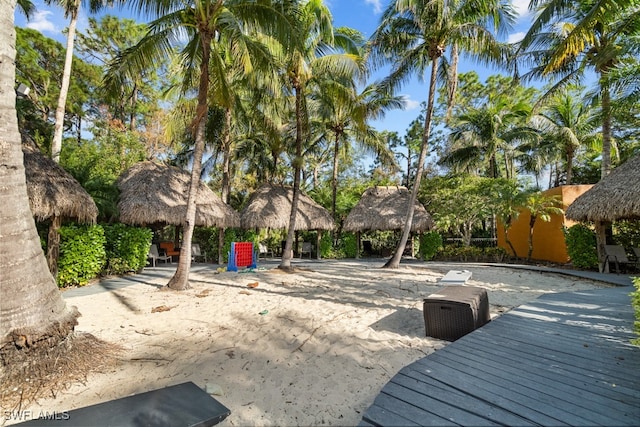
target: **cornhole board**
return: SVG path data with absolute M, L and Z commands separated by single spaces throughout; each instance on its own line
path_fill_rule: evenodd
M 192 382 L 186 382 L 180 384 L 69 411 L 50 412 L 39 414 L 34 412 L 32 416 L 42 418 L 16 424 L 22 426 L 108 427 L 137 427 L 141 426 L 158 427 L 208 427 L 217 424 L 231 414 L 230 410 Z
M 453 341 L 482 326 L 490 321 L 489 303 L 486 290 L 480 287 L 464 286 L 447 286 L 424 299 L 423 313 L 425 322 L 426 335 L 436 338 Z
M 464 284 L 471 278 L 472 274 L 470 271 L 464 270 L 460 271 L 456 270 L 451 270 L 446 273 L 440 280 L 439 282 L 446 285 L 459 284 Z

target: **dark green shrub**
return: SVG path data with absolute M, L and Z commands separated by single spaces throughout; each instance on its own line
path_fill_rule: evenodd
M 152 233 L 150 229 L 145 228 L 131 227 L 120 223 L 111 225 L 103 225 L 104 233 L 106 241 L 105 248 L 107 260 L 106 266 L 104 272 L 107 274 L 121 274 L 140 271 L 146 265 L 148 252 L 152 237 Z
M 71 286 L 81 286 L 86 284 L 101 272 L 106 260 L 105 245 L 106 241 L 103 228 L 99 225 L 91 226 L 84 226 L 71 225 L 61 227 L 60 232 L 61 237 L 60 252 L 58 263 L 59 270 L 57 280 L 58 286 L 62 287 Z
M 356 236 L 352 233 L 342 233 L 340 245 L 345 257 L 350 258 L 356 258 L 357 246 Z
M 427 261 L 433 259 L 436 254 L 443 246 L 443 241 L 442 236 L 437 232 L 433 231 L 421 235 L 419 245 L 419 254 L 421 259 Z
M 640 337 L 640 277 L 634 277 L 633 282 L 636 290 L 630 294 L 631 298 L 632 305 L 634 309 L 635 314 L 634 329 L 635 333 Z M 640 338 L 632 339 L 632 344 L 640 346 Z
M 327 232 L 322 234 L 320 242 L 320 250 L 321 258 L 334 258 L 332 237 L 331 233 Z
M 565 239 L 568 254 L 573 265 L 578 268 L 589 269 L 594 269 L 598 267 L 598 261 L 596 241 L 596 237 L 595 232 L 586 226 L 581 224 L 577 224 L 567 229 L 564 229 Z

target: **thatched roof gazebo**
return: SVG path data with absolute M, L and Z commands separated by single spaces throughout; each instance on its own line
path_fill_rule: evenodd
M 368 189 L 364 192 L 360 200 L 349 213 L 344 224 L 344 231 L 359 232 L 373 230 L 399 230 L 403 229 L 411 193 L 406 187 L 398 186 L 376 186 Z M 433 226 L 433 222 L 430 216 L 422 204 L 416 200 L 411 230 L 413 232 L 429 231 Z
M 242 227 L 246 229 L 263 228 L 283 230 L 288 229 L 293 197 L 293 187 L 289 186 L 269 184 L 264 184 L 251 195 L 245 207 L 240 213 Z M 327 210 L 301 191 L 300 192 L 298 202 L 295 231 L 306 230 L 317 230 L 315 247 L 319 248 L 322 230 L 334 230 L 335 224 L 331 215 Z M 320 251 L 316 250 L 316 258 L 320 260 Z M 310 242 L 308 250 L 311 257 Z
M 246 229 L 259 228 L 288 229 L 293 195 L 293 188 L 289 186 L 265 184 L 252 194 L 247 204 L 240 214 L 242 227 Z M 332 230 L 335 226 L 332 216 L 327 210 L 304 193 L 300 191 L 295 230 Z
M 117 185 L 120 191 L 118 206 L 121 222 L 134 225 L 145 225 L 158 224 L 181 225 L 185 220 L 190 181 L 190 173 L 173 166 L 146 161 L 138 163 L 127 170 L 118 178 Z M 238 213 L 228 205 L 208 187 L 200 181 L 196 204 L 196 225 L 201 226 L 226 228 L 240 226 L 240 219 Z
M 626 219 L 640 219 L 640 155 L 637 155 L 611 171 L 611 173 L 575 200 L 566 210 L 566 217 L 578 221 L 594 221 L 608 222 Z
M 352 209 L 345 220 L 343 230 L 357 233 L 357 255 L 359 256 L 361 244 L 359 235 L 363 232 L 377 230 L 384 231 L 403 230 L 408 206 L 411 194 L 406 187 L 398 186 L 376 186 L 368 189 L 364 192 L 359 202 Z M 416 199 L 411 230 L 413 232 L 420 232 L 430 230 L 433 226 L 433 222 L 430 216 L 422 204 Z
M 51 219 L 72 219 L 82 223 L 95 223 L 98 215 L 98 209 L 93 199 L 84 189 L 75 178 L 50 158 L 42 154 L 36 147 L 29 144 L 23 144 L 24 163 L 29 201 L 32 213 L 39 222 Z

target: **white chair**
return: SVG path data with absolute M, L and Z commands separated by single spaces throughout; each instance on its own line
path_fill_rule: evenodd
M 267 245 L 263 243 L 259 243 L 258 246 L 258 254 L 259 258 L 262 254 L 263 255 L 265 259 L 270 253 L 272 259 L 274 257 L 274 253 L 272 249 L 270 249 Z
M 311 260 L 312 250 L 311 242 L 302 242 L 302 244 L 300 252 L 300 258 L 301 258 L 306 254 L 310 255 L 309 256 L 309 260 L 310 258 Z
M 160 255 L 156 244 L 151 244 L 147 258 L 149 260 L 151 260 L 152 266 L 155 267 L 156 265 L 156 260 L 158 260 L 162 261 L 166 263 L 168 262 L 172 262 L 172 256 Z
M 192 261 L 196 262 L 198 257 L 199 258 L 203 259 L 205 263 L 207 262 L 207 258 L 206 251 L 201 251 L 199 244 L 195 243 L 194 242 L 191 246 L 192 250 L 191 251 Z

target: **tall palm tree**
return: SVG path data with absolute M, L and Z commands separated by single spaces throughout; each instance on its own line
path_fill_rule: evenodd
M 494 31 L 501 32 L 515 19 L 512 7 L 504 2 L 493 0 L 394 0 L 388 7 L 383 14 L 381 23 L 371 39 L 374 60 L 380 64 L 392 62 L 392 72 L 383 83 L 392 91 L 399 87 L 413 75 L 423 78 L 430 63 L 431 68 L 424 130 L 415 178 L 407 211 L 403 232 L 393 257 L 386 263 L 385 267 L 397 268 L 410 233 L 417 193 L 419 188 L 429 143 L 439 63 L 447 47 L 456 46 L 456 54 L 465 53 L 481 60 L 490 61 L 498 61 L 503 58 L 505 53 L 494 36 Z
M 0 63 L 0 180 L 3 184 L 0 190 L 0 276 L 0 289 L 2 293 L 2 302 L 0 306 L 0 352 L 5 353 L 10 347 L 22 349 L 49 346 L 53 347 L 73 331 L 79 313 L 75 309 L 66 305 L 47 266 L 28 201 L 21 143 L 15 106 L 15 32 L 13 20 L 16 0 L 2 0 L 0 4 L 0 40 L 4 41 L 0 46 L 0 57 L 4 58 Z
M 532 0 L 529 7 L 538 11 L 537 17 L 521 42 L 519 52 L 532 63 L 533 69 L 524 76 L 535 78 L 552 76 L 556 78 L 557 82 L 548 93 L 571 83 L 581 82 L 585 75 L 585 71 L 593 71 L 597 75 L 601 112 L 602 146 L 601 177 L 607 176 L 611 169 L 612 127 L 612 96 L 610 75 L 618 68 L 637 62 L 638 50 L 636 41 L 640 30 L 640 13 L 637 0 L 578 0 L 570 3 L 560 0 Z M 605 224 L 597 221 L 595 225 L 599 258 L 603 259 L 606 240 Z
M 563 163 L 562 173 L 558 170 L 557 175 L 564 175 L 563 183 L 571 186 L 574 160 L 580 148 L 593 147 L 598 139 L 595 133 L 597 126 L 596 117 L 589 101 L 582 94 L 581 88 L 569 87 L 550 97 L 535 118 L 535 126 L 541 131 L 540 142 L 534 151 L 539 150 L 547 154 L 547 163 L 559 160 Z M 559 185 L 561 180 L 556 179 Z
M 598 77 L 599 96 L 602 113 L 602 153 L 601 176 L 607 176 L 611 169 L 612 125 L 611 120 L 612 98 L 610 74 L 618 68 L 633 63 L 637 63 L 638 48 L 636 39 L 640 32 L 640 14 L 637 0 L 580 0 L 569 2 L 558 0 L 531 0 L 530 8 L 538 11 L 536 19 L 520 44 L 519 52 L 526 62 L 532 65 L 532 69 L 523 77 L 530 78 L 553 77 L 558 81 L 548 92 L 549 96 L 560 88 L 584 80 L 586 71 L 594 71 Z
M 389 109 L 404 107 L 404 98 L 400 96 L 390 96 L 378 90 L 376 84 L 368 85 L 359 93 L 354 85 L 350 82 L 344 85 L 334 79 L 319 83 L 319 91 L 315 91 L 312 95 L 316 108 L 317 118 L 330 133 L 328 137 L 333 143 L 332 200 L 332 214 L 336 219 L 336 207 L 340 150 L 348 148 L 350 143 L 354 142 L 367 151 L 376 154 L 379 160 L 386 165 L 395 164 L 393 154 L 386 144 L 386 140 L 368 124 L 369 120 L 382 118 Z
M 295 99 L 295 141 L 293 159 L 293 171 L 294 175 L 292 205 L 287 236 L 282 261 L 278 268 L 285 269 L 291 268 L 291 256 L 295 231 L 295 219 L 297 214 L 301 177 L 301 169 L 304 145 L 309 142 L 309 129 L 307 99 L 307 89 L 309 84 L 323 74 L 329 74 L 338 79 L 356 75 L 362 64 L 357 61 L 358 57 L 348 52 L 357 53 L 357 47 L 347 34 L 334 32 L 331 13 L 322 0 L 308 0 L 300 2 L 287 2 L 285 9 L 295 30 L 294 43 L 285 60 L 288 85 Z M 338 45 L 341 50 L 335 50 Z
M 231 89 L 226 78 L 214 78 L 225 74 L 225 63 L 224 50 L 219 47 L 223 40 L 227 44 L 244 73 L 250 73 L 254 67 L 254 58 L 262 58 L 262 53 L 254 51 L 254 45 L 250 43 L 252 31 L 265 31 L 287 46 L 292 29 L 286 20 L 279 15 L 269 2 L 258 2 L 239 0 L 207 0 L 188 2 L 180 0 L 131 0 L 126 3 L 141 12 L 157 17 L 149 26 L 149 33 L 135 46 L 129 50 L 113 64 L 107 79 L 107 85 L 121 86 L 122 78 L 130 78 L 141 70 L 153 66 L 161 59 L 171 54 L 181 40 L 187 40 L 179 46 L 183 70 L 182 87 L 185 94 L 197 87 L 197 108 L 191 127 L 195 142 L 186 217 L 183 224 L 183 238 L 178 268 L 168 284 L 170 288 L 177 290 L 187 289 L 191 257 L 191 245 L 196 213 L 196 195 L 201 173 L 205 139 L 205 130 L 210 92 L 210 81 L 216 81 L 215 91 L 223 99 L 231 99 Z
M 67 30 L 67 37 L 65 59 L 58 101 L 55 115 L 54 132 L 53 140 L 51 146 L 51 158 L 59 164 L 62 143 L 62 139 L 64 128 L 64 118 L 66 110 L 66 103 L 70 82 L 77 23 L 80 9 L 83 2 L 82 0 L 46 0 L 45 2 L 50 5 L 56 3 L 62 7 L 65 13 L 65 17 L 69 19 L 69 26 Z M 89 8 L 90 12 L 96 12 L 102 8 L 107 2 L 100 0 L 86 0 L 85 3 Z
M 514 178 L 514 140 L 525 138 L 531 133 L 526 124 L 532 110 L 531 103 L 524 99 L 514 99 L 508 95 L 499 94 L 494 97 L 490 96 L 489 101 L 484 106 L 477 108 L 470 108 L 464 113 L 452 120 L 454 124 L 450 136 L 453 145 L 450 151 L 440 159 L 440 163 L 458 168 L 467 170 L 472 169 L 485 168 L 487 177 L 496 178 L 502 176 L 509 178 Z M 500 167 L 499 162 L 501 156 L 505 167 Z

